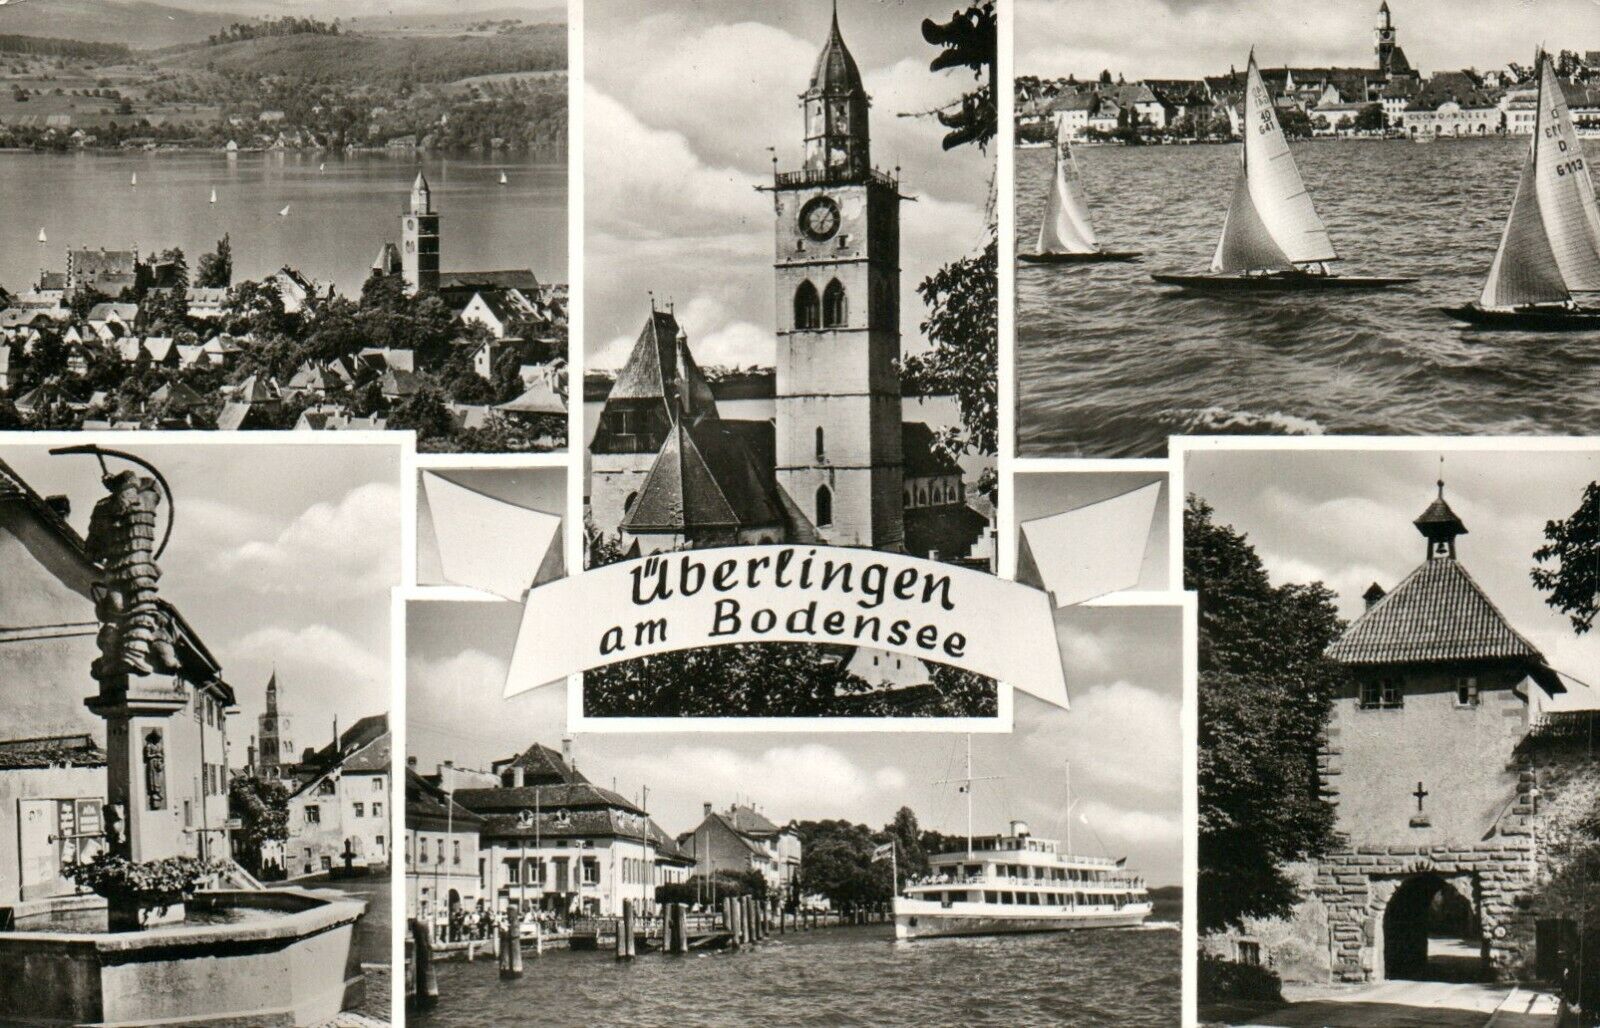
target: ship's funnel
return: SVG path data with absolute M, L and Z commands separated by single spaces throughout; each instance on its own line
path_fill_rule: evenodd
M 1027 823 L 1019 820 L 1014 820 L 1010 822 L 1011 834 L 1017 837 L 1026 837 L 1031 834 Z

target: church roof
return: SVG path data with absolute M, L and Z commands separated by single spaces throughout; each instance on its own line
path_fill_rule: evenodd
M 1465 569 L 1454 558 L 1436 557 L 1429 559 L 1355 621 L 1328 649 L 1327 656 L 1344 664 L 1371 665 L 1507 659 L 1531 662 L 1542 667 L 1546 660 L 1537 648 L 1510 626 L 1502 614 Z
M 684 412 L 691 415 L 716 408 L 710 387 L 689 351 L 681 329 L 672 312 L 653 310 L 642 329 L 627 363 L 619 374 L 607 397 L 607 401 L 627 399 L 662 399 L 672 408 L 674 397 L 681 403 Z
M 861 75 L 854 59 L 843 41 L 835 9 L 828 39 L 818 57 L 814 70 L 809 92 L 827 94 L 850 94 L 864 92 Z
M 732 529 L 779 525 L 783 519 L 762 475 L 739 435 L 714 418 L 702 418 L 690 426 L 679 420 L 669 433 L 649 472 L 635 504 L 622 525 L 630 532 L 673 532 L 700 529 Z

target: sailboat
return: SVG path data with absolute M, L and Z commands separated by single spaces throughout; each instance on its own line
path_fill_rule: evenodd
M 1096 236 L 1082 191 L 1081 180 L 1070 146 L 1070 135 L 1063 119 L 1058 117 L 1054 173 L 1035 251 L 1020 253 L 1017 259 L 1032 263 L 1073 263 L 1131 261 L 1139 257 L 1138 253 L 1106 251 L 1102 249 Z
M 209 203 L 213 204 L 217 204 L 217 194 L 215 188 L 212 188 L 209 199 Z
M 1600 217 L 1591 176 L 1563 92 L 1548 55 L 1541 51 L 1537 61 L 1538 98 L 1533 138 L 1521 172 L 1511 211 L 1479 301 L 1461 307 L 1443 308 L 1444 313 L 1469 323 L 1492 328 L 1528 330 L 1600 330 L 1600 306 L 1579 306 L 1578 297 L 1600 302 Z
M 508 185 L 508 179 L 505 172 L 501 171 L 499 178 L 499 185 Z
M 958 784 L 967 799 L 966 849 L 929 855 L 929 876 L 908 882 L 903 894 L 893 897 L 896 940 L 1068 931 L 1091 928 L 1125 928 L 1141 926 L 1154 910 L 1143 878 L 1126 869 L 1126 860 L 1073 854 L 1070 833 L 1065 843 L 1033 836 L 1026 822 L 1010 821 L 1008 832 L 976 837 L 972 827 L 972 788 L 975 782 L 993 780 L 972 775 L 971 737 L 967 737 L 966 774 L 938 784 Z M 1069 787 L 1068 814 L 1072 806 Z
M 39 232 L 37 241 L 40 243 L 46 243 L 47 239 L 45 230 L 42 226 Z
M 138 184 L 138 179 L 137 174 L 135 171 L 131 176 L 130 185 L 135 188 Z
M 287 217 L 290 212 L 290 205 L 287 205 L 278 212 L 280 217 Z
M 1242 125 L 1243 151 L 1232 200 L 1208 274 L 1190 275 L 1154 274 L 1157 283 L 1214 291 L 1283 291 L 1332 288 L 1353 289 L 1382 288 L 1416 281 L 1408 278 L 1340 276 L 1328 270 L 1328 263 L 1339 259 L 1301 177 L 1252 51 L 1248 64 Z
M 324 172 L 326 168 L 326 164 L 326 162 L 319 163 L 319 172 Z

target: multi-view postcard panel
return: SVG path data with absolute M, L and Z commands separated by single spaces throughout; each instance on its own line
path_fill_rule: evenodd
M 1389 3 L 1326 8 L 1149 0 L 798 1 L 362 0 L 173 0 L 167 5 L 0 1 L 0 194 L 12 236 L 0 259 L 0 972 L 0 1025 L 1026 1024 L 1579 1026 L 1600 1023 L 1595 613 L 1600 600 L 1600 444 L 1586 385 L 1600 279 L 1600 220 L 1588 158 L 1600 127 L 1600 40 L 1590 4 Z

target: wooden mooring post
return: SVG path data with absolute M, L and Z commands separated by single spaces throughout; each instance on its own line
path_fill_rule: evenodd
M 622 914 L 617 923 L 616 956 L 618 960 L 631 959 L 635 956 L 635 917 L 632 899 L 624 899 L 622 903 Z
M 431 932 L 419 919 L 412 919 L 410 926 L 412 936 L 415 986 L 412 1002 L 415 1007 L 425 1009 L 435 1006 L 439 998 L 439 988 L 433 956 Z

